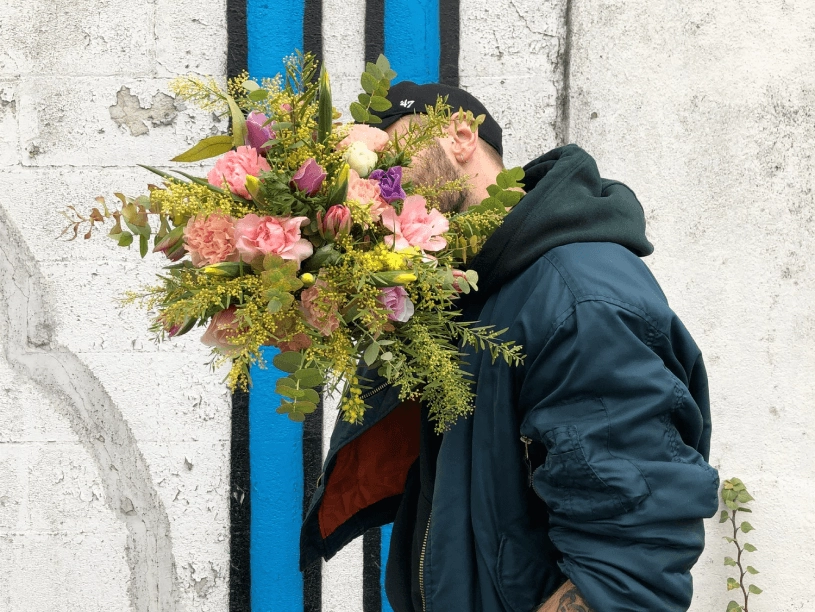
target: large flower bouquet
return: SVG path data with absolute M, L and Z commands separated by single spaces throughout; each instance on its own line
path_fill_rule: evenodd
M 285 398 L 277 411 L 299 422 L 316 409 L 321 386 L 341 390 L 343 418 L 360 423 L 365 410 L 364 393 L 370 381 L 358 379 L 357 366 L 362 361 L 400 389 L 401 397 L 425 401 L 440 431 L 473 409 L 472 390 L 462 369 L 461 346 L 470 345 L 514 364 L 522 359 L 519 346 L 500 341 L 500 331 L 457 319 L 456 298 L 477 288 L 477 275 L 463 269 L 519 198 L 520 169 L 503 172 L 482 205 L 457 214 L 444 214 L 436 208 L 441 194 L 463 188 L 462 180 L 433 185 L 411 185 L 402 174 L 412 158 L 443 132 L 454 116 L 442 98 L 402 134 L 392 137 L 373 126 L 381 120 L 370 111 L 384 111 L 391 105 L 386 96 L 395 73 L 384 57 L 368 65 L 360 80 L 364 91 L 349 109 L 357 124 L 337 123 L 340 113 L 333 109 L 328 75 L 310 54 L 296 54 L 285 61 L 285 74 L 258 82 L 243 75 L 220 88 L 214 79 L 184 78 L 173 83 L 175 94 L 206 109 L 231 116 L 231 134 L 208 137 L 172 161 L 189 162 L 218 157 L 206 178 L 148 168 L 163 178 L 163 186 L 149 185 L 149 195 L 132 198 L 117 193 L 121 205 L 111 210 L 102 198 L 88 216 L 71 217 L 75 237 L 82 222 L 91 224 L 85 238 L 105 219 L 115 222 L 108 235 L 121 247 L 138 241 L 142 258 L 151 250 L 170 259 L 157 285 L 127 295 L 124 302 L 139 302 L 154 313 L 152 331 L 162 340 L 206 325 L 202 340 L 214 350 L 213 367 L 232 360 L 227 380 L 232 388 L 249 385 L 250 365 L 263 362 L 261 346 L 280 347 L 273 364 L 288 375 L 277 382 L 277 391 Z M 477 125 L 481 118 L 461 111 L 456 119 Z

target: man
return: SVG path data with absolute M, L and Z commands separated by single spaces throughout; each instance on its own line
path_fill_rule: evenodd
M 479 291 L 462 299 L 462 317 L 509 330 L 502 336 L 524 346 L 525 364 L 515 368 L 470 350 L 464 358 L 475 385 L 475 413 L 438 437 L 420 405 L 404 401 L 372 371 L 362 373 L 373 380 L 363 426 L 337 422 L 320 484 L 301 531 L 301 565 L 330 556 L 367 529 L 395 521 L 385 582 L 388 598 L 395 612 L 611 612 L 688 610 L 693 592 L 690 570 L 704 547 L 703 519 L 717 510 L 718 473 L 708 464 L 710 421 L 706 376 L 701 354 L 640 257 L 651 254 L 642 208 L 631 190 L 619 182 L 602 179 L 591 156 L 572 144 L 549 152 L 525 166 L 525 195 L 470 265 L 480 274 Z M 479 129 L 455 120 L 438 144 L 419 156 L 408 177 L 419 183 L 465 175 L 473 178 L 470 191 L 443 204 L 449 210 L 464 208 L 483 199 L 502 166 L 501 129 L 476 99 L 461 90 L 438 85 L 399 84 L 390 89 L 391 110 L 380 114 L 389 133 L 403 131 L 415 112 L 445 94 L 451 107 L 487 115 Z

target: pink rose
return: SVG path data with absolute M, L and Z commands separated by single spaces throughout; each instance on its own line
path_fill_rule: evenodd
M 242 259 L 249 262 L 260 256 L 271 253 L 277 254 L 284 259 L 297 261 L 298 265 L 305 259 L 311 256 L 313 252 L 313 246 L 307 239 L 301 238 L 300 226 L 308 222 L 308 217 L 276 217 L 266 216 L 261 218 L 254 214 L 249 214 L 235 223 L 235 245 Z
M 312 343 L 311 340 L 307 334 L 300 332 L 301 333 L 294 334 L 290 340 L 288 341 L 279 342 L 277 345 L 281 352 L 300 351 L 310 347 Z
M 313 158 L 309 158 L 306 162 L 303 163 L 293 177 L 292 182 L 300 191 L 304 191 L 307 195 L 312 196 L 316 194 L 320 189 L 327 175 L 325 171 Z
M 271 169 L 266 159 L 261 156 L 256 149 L 246 146 L 242 146 L 233 151 L 229 151 L 219 158 L 207 177 L 209 183 L 220 188 L 226 183 L 230 191 L 247 199 L 252 199 L 245 186 L 247 175 L 258 176 L 261 171 L 270 171 Z
M 331 300 L 326 300 L 324 295 L 321 295 L 326 286 L 325 282 L 318 279 L 313 286 L 303 291 L 300 297 L 303 315 L 306 322 L 316 329 L 324 336 L 329 336 L 339 327 L 340 323 L 339 319 L 336 314 L 336 304 Z
M 356 201 L 365 206 L 370 205 L 369 212 L 373 222 L 377 221 L 384 210 L 392 207 L 381 197 L 381 191 L 377 180 L 366 179 L 362 179 L 355 170 L 349 169 L 349 181 L 346 199 Z
M 391 311 L 388 315 L 388 319 L 392 321 L 405 322 L 409 320 L 413 315 L 415 310 L 414 305 L 409 298 L 406 290 L 401 286 L 381 288 L 379 299 L 383 306 Z
M 219 263 L 225 261 L 237 261 L 237 253 L 235 244 L 233 218 L 219 213 L 214 213 L 207 216 L 200 214 L 190 218 L 183 230 L 186 250 L 190 253 L 192 263 L 199 267 L 206 265 Z
M 383 130 L 366 125 L 357 124 L 352 127 L 347 137 L 339 143 L 338 148 L 343 149 L 355 142 L 361 142 L 370 150 L 376 152 L 382 152 L 389 141 L 389 135 Z
M 329 241 L 333 241 L 336 237 L 341 235 L 346 236 L 350 233 L 352 223 L 350 210 L 346 206 L 338 205 L 334 205 L 329 208 L 326 213 L 324 218 L 320 212 L 317 213 L 318 228 L 321 236 Z
M 446 240 L 440 235 L 448 231 L 449 225 L 447 218 L 437 209 L 432 209 L 428 213 L 426 201 L 423 197 L 414 195 L 406 198 L 404 202 L 401 214 L 397 215 L 395 209 L 390 207 L 381 214 L 381 220 L 384 227 L 394 234 L 385 237 L 383 242 L 399 251 L 410 246 L 415 246 L 427 251 L 439 251 L 447 245 Z
M 233 306 L 217 313 L 213 316 L 209 325 L 201 340 L 205 345 L 217 348 L 219 352 L 229 357 L 237 356 L 241 352 L 242 347 L 234 343 L 234 339 L 240 332 L 240 326 L 235 316 L 236 307 Z

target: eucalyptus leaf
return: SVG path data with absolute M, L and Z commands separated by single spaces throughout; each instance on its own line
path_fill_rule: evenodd
M 367 61 L 365 71 L 369 73 L 378 81 L 379 81 L 385 78 L 383 71 L 375 64 Z
M 318 404 L 321 400 L 319 393 L 315 390 L 310 388 L 301 389 L 304 395 L 302 397 L 303 401 L 310 402 L 316 404 Z
M 378 80 L 368 72 L 363 72 L 360 81 L 363 88 L 365 92 L 369 94 L 373 94 L 376 90 L 378 85 Z
M 370 102 L 370 107 L 375 111 L 380 112 L 384 112 L 392 107 L 392 103 L 386 98 L 381 96 L 376 95 L 371 97 Z
M 319 386 L 324 382 L 319 370 L 312 368 L 308 368 L 306 369 L 300 369 L 294 372 L 293 376 L 299 383 L 301 387 L 313 388 Z
M 268 98 L 269 92 L 264 89 L 259 89 L 249 92 L 248 96 L 249 99 L 256 102 L 260 102 Z
M 306 414 L 310 414 L 314 412 L 317 407 L 316 403 L 305 401 L 297 401 L 295 405 L 295 409 L 299 412 Z
M 301 352 L 291 351 L 280 353 L 273 358 L 273 365 L 280 370 L 287 373 L 294 373 L 300 369 L 302 362 L 302 356 Z
M 301 423 L 305 421 L 305 414 L 301 412 L 296 411 L 292 410 L 294 411 L 288 413 L 289 419 L 295 422 L 299 422 Z

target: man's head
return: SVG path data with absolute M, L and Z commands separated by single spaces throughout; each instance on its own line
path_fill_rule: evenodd
M 487 197 L 486 187 L 495 182 L 496 175 L 503 169 L 502 154 L 502 130 L 486 109 L 475 97 L 461 89 L 439 84 L 418 85 L 407 80 L 393 86 L 387 95 L 393 106 L 386 111 L 375 114 L 382 118 L 381 128 L 392 134 L 406 131 L 410 121 L 420 120 L 426 106 L 434 106 L 438 96 L 447 97 L 447 103 L 452 108 L 471 112 L 474 116 L 485 115 L 485 121 L 475 129 L 455 113 L 444 138 L 437 138 L 435 143 L 414 157 L 412 166 L 406 170 L 406 178 L 417 184 L 430 185 L 443 181 L 450 181 L 466 176 L 470 177 L 470 188 L 460 193 L 446 193 L 442 199 L 441 207 L 444 212 L 463 210 L 479 203 Z

